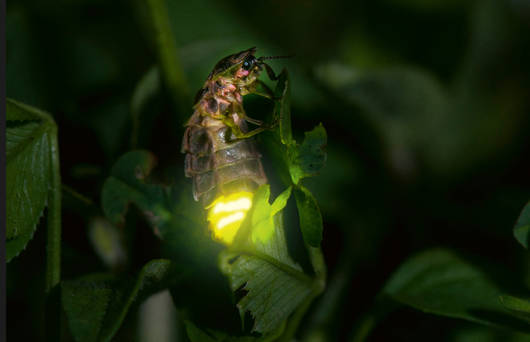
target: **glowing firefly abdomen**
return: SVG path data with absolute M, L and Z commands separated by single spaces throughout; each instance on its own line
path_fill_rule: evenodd
M 193 179 L 193 192 L 195 200 L 200 200 L 205 208 L 209 210 L 208 219 L 216 236 L 225 242 L 230 243 L 246 213 L 251 208 L 252 194 L 260 185 L 265 184 L 267 180 L 260 160 L 261 156 L 256 149 L 253 138 L 237 139 L 232 135 L 231 130 L 220 121 L 203 115 L 201 122 L 190 124 L 187 128 L 184 138 L 183 149 L 186 153 L 185 162 L 185 175 Z M 241 131 L 246 131 L 245 122 L 239 121 Z

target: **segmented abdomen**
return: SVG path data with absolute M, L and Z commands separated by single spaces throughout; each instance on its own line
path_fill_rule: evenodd
M 203 116 L 196 112 L 188 124 L 184 135 L 182 149 L 186 153 L 185 164 L 185 176 L 193 178 L 193 192 L 195 200 L 200 200 L 206 208 L 220 194 L 226 195 L 239 191 L 246 191 L 253 192 L 258 186 L 267 182 L 260 159 L 262 157 L 256 149 L 252 138 L 236 139 L 229 128 L 220 120 L 214 119 L 209 116 Z M 245 122 L 241 120 L 234 120 L 245 133 L 247 129 Z

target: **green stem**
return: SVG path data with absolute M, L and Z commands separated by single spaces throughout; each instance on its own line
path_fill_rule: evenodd
M 351 335 L 350 342 L 362 342 L 367 340 L 378 323 L 383 320 L 386 316 L 400 306 L 396 303 L 383 296 L 377 296 L 371 309 L 363 316 L 355 327 Z
M 327 273 L 326 265 L 324 259 L 321 247 L 316 248 L 310 246 L 306 244 L 306 248 L 307 248 L 310 260 L 314 270 L 316 276 L 316 280 L 319 280 L 321 283 L 321 292 L 324 290 Z
M 180 59 L 176 42 L 172 32 L 167 8 L 164 0 L 147 0 L 147 4 L 154 32 L 159 63 L 163 72 L 163 76 L 172 98 L 176 107 L 181 110 L 187 108 L 187 102 L 189 94 L 188 87 Z
M 51 160 L 51 188 L 49 192 L 49 197 L 47 223 L 46 271 L 45 290 L 46 296 L 46 341 L 60 341 L 60 292 L 59 288 L 61 267 L 61 185 L 57 129 L 54 123 L 50 136 L 51 152 L 50 156 Z
M 94 202 L 91 199 L 84 195 L 80 193 L 68 185 L 62 184 L 61 186 L 64 193 L 65 193 L 71 196 L 83 204 L 88 207 L 94 207 L 96 206 Z
M 57 136 L 57 129 L 54 128 L 55 133 L 51 135 L 51 146 L 52 182 L 50 191 L 50 195 L 48 207 L 47 228 L 47 248 L 46 253 L 47 257 L 46 278 L 46 293 L 60 283 L 61 237 L 61 184 L 59 158 L 59 154 Z

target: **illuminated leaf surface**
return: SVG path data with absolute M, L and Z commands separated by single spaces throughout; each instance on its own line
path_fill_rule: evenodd
M 522 211 L 515 225 L 514 230 L 514 235 L 517 240 L 526 248 L 528 248 L 530 239 L 530 202 L 526 204 L 526 205 Z
M 103 274 L 89 275 L 79 279 L 62 282 L 62 301 L 71 331 L 76 341 L 82 342 L 111 341 L 121 325 L 133 303 L 145 298 L 149 295 L 162 289 L 162 284 L 168 280 L 170 267 L 170 261 L 162 259 L 151 261 L 142 268 L 136 279 L 118 278 L 109 274 Z
M 6 192 L 7 215 L 6 220 L 7 227 L 6 234 L 6 257 L 8 261 L 18 255 L 32 238 L 38 223 L 48 202 L 52 174 L 51 165 L 51 139 L 56 138 L 57 130 L 52 118 L 48 114 L 29 106 L 8 99 L 6 105 Z
M 269 204 L 270 189 L 267 184 L 258 189 L 254 198 L 254 207 L 250 210 L 251 219 L 247 227 L 243 227 L 239 235 L 245 234 L 244 229 L 251 229 L 250 234 L 252 242 L 244 240 L 223 253 L 221 257 L 221 267 L 223 271 L 229 278 L 233 292 L 241 288 L 247 293 L 236 303 L 243 318 L 248 311 L 254 319 L 253 331 L 267 335 L 278 331 L 286 320 L 311 292 L 312 288 L 312 281 L 291 258 L 288 253 L 284 232 L 281 212 L 273 215 L 273 211 L 281 210 L 281 205 L 285 205 L 289 190 L 283 193 L 275 201 L 273 205 Z
M 450 251 L 441 249 L 423 252 L 411 258 L 397 269 L 384 288 L 383 293 L 400 303 L 411 306 L 425 312 L 451 317 L 464 319 L 479 323 L 500 326 L 506 326 L 523 331 L 530 332 L 530 325 L 524 319 L 513 314 L 504 307 L 499 300 L 500 290 L 479 270 L 472 265 Z

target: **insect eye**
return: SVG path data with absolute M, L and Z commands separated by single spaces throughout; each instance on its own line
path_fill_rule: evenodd
M 243 68 L 244 70 L 248 70 L 251 69 L 254 64 L 254 60 L 253 56 L 251 56 L 245 60 L 243 64 Z

